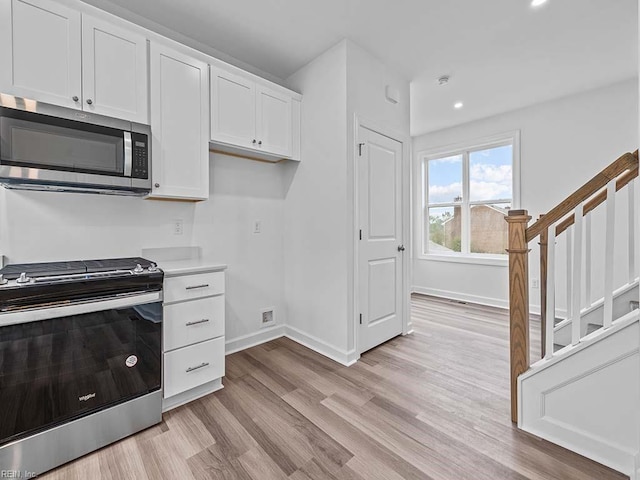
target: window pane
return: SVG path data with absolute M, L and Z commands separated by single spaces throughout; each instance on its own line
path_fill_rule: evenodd
M 508 145 L 477 151 L 471 152 L 469 156 L 469 161 L 470 201 L 499 200 L 506 200 L 512 198 L 512 165 L 513 161 L 512 146 Z
M 462 191 L 462 155 L 459 155 L 450 157 L 428 161 L 428 203 L 449 203 L 461 201 Z
M 498 254 L 506 254 L 506 249 L 508 246 L 508 232 L 507 223 L 504 218 L 507 214 L 511 204 L 488 204 L 484 205 L 477 205 L 471 206 L 470 213 L 470 253 Z
M 441 207 L 437 208 L 429 208 L 427 222 L 429 226 L 429 236 L 424 247 L 426 252 L 431 253 L 446 253 L 461 252 L 461 228 L 460 207 Z

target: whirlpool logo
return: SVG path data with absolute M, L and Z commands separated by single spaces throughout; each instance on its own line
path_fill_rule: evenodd
M 92 393 L 82 396 L 79 397 L 79 401 L 84 402 L 82 401 L 87 401 L 92 398 L 94 398 L 96 397 L 96 393 Z

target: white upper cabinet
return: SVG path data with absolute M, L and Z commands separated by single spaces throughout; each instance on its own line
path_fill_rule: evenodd
M 3 0 L 0 5 L 0 92 L 73 108 L 81 108 L 82 87 L 81 82 L 81 13 L 49 0 Z
M 148 103 L 147 42 L 144 36 L 117 26 L 117 20 L 108 23 L 67 7 L 51 0 L 3 0 L 0 4 L 0 61 L 3 67 L 0 71 L 0 92 L 62 106 L 74 108 L 142 123 L 148 123 Z
M 217 145 L 217 150 L 273 161 L 284 159 L 299 160 L 300 115 L 300 96 L 283 88 L 266 86 L 266 82 L 260 82 L 250 77 L 229 72 L 223 68 L 211 66 L 211 141 Z
M 256 90 L 257 96 L 256 108 L 257 126 L 257 135 L 259 143 L 259 148 L 271 153 L 285 157 L 292 157 L 292 98 L 262 86 L 258 86 Z
M 83 84 L 84 110 L 108 116 L 124 118 L 141 123 L 148 123 L 148 111 L 147 88 L 148 77 L 147 66 L 147 42 L 145 37 L 84 14 L 82 20 Z
M 152 176 L 153 182 L 151 198 L 172 198 L 196 200 L 208 199 L 209 193 L 209 154 L 208 150 L 209 132 L 209 96 L 208 65 L 170 48 L 152 42 L 150 47 L 151 125 L 153 141 L 152 146 Z
M 211 120 L 212 138 L 217 141 L 235 145 L 249 147 L 256 144 L 256 117 L 255 84 L 243 77 L 235 75 L 215 67 L 211 67 L 211 93 L 212 97 Z

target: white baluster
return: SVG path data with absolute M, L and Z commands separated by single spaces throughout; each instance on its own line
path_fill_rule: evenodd
M 612 179 L 607 186 L 606 214 L 605 249 L 605 260 L 604 265 L 605 269 L 604 276 L 604 315 L 603 324 L 605 329 L 611 327 L 613 320 L 613 291 L 614 257 L 615 225 L 615 203 L 616 181 Z
M 574 211 L 574 228 L 575 232 L 573 246 L 573 259 L 572 298 L 569 300 L 572 305 L 572 344 L 577 346 L 581 337 L 581 301 L 582 279 L 582 268 L 583 226 L 583 204 L 579 204 Z
M 571 302 L 573 285 L 572 284 L 572 262 L 573 230 L 573 226 L 567 229 L 565 233 L 567 243 L 566 250 L 566 318 L 568 319 L 572 318 L 572 300 Z
M 590 213 L 585 215 L 585 307 L 590 307 L 592 303 L 592 252 L 592 217 Z
M 551 358 L 554 353 L 554 332 L 556 311 L 555 304 L 555 252 L 556 234 L 555 225 L 549 227 L 548 235 L 547 258 L 547 280 L 546 289 L 547 293 L 546 316 L 545 347 L 545 359 Z
M 636 259 L 635 230 L 635 225 L 636 215 L 635 211 L 636 207 L 635 202 L 635 181 L 631 181 L 627 186 L 628 194 L 628 243 L 629 257 L 628 283 L 633 283 L 636 277 Z

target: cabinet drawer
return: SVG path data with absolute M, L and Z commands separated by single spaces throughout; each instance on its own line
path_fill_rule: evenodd
M 164 398 L 168 398 L 224 376 L 225 351 L 224 336 L 219 338 L 169 352 L 164 354 Z
M 205 273 L 195 274 L 166 278 L 164 288 L 164 302 L 169 303 L 205 297 L 224 293 L 225 289 L 224 272 L 211 272 Z
M 164 335 L 164 350 L 168 351 L 224 335 L 225 319 L 225 298 L 223 294 L 218 296 L 200 299 L 179 303 L 164 306 L 164 317 L 163 321 Z

